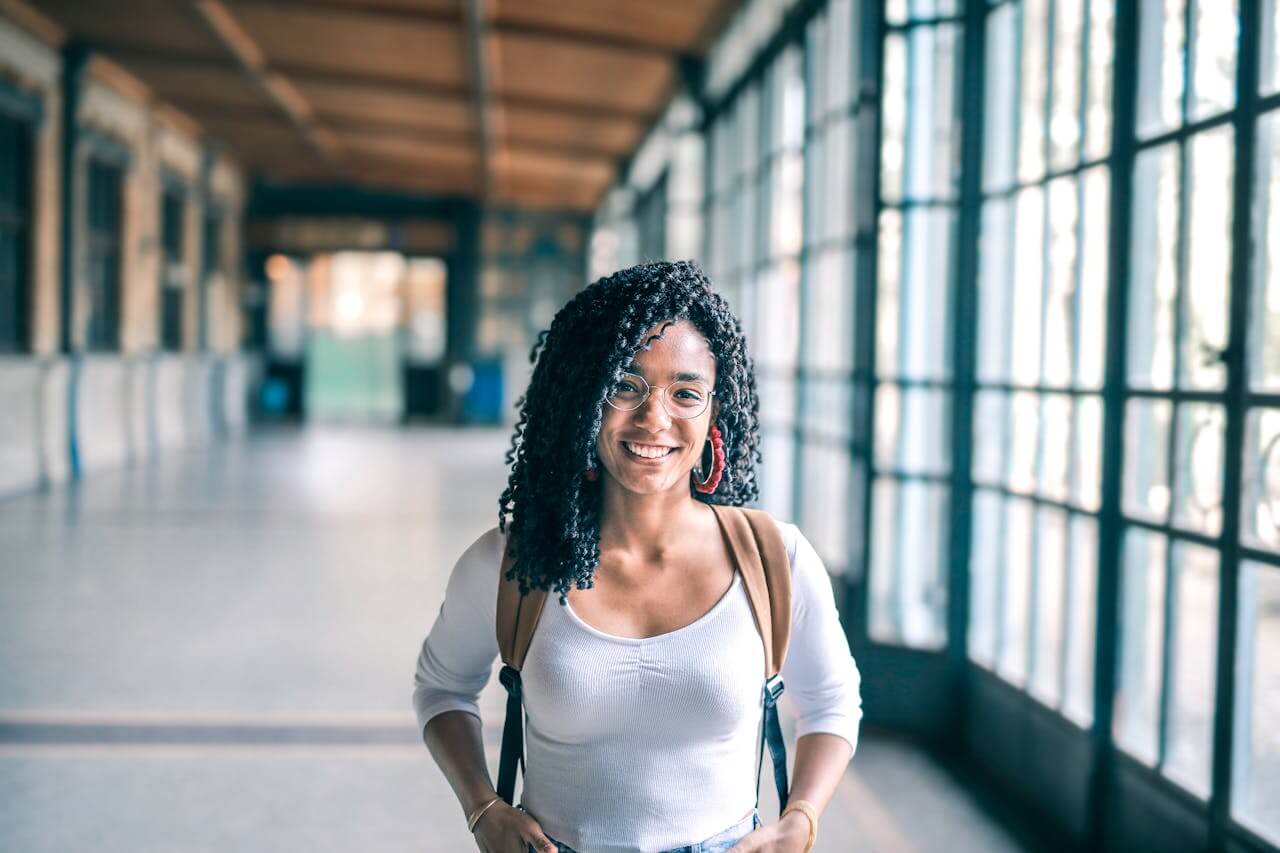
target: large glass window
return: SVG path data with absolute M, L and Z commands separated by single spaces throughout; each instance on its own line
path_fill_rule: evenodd
M 883 41 L 878 235 L 875 328 L 869 614 L 869 633 L 876 641 L 927 649 L 945 646 L 946 629 L 951 453 L 950 415 L 953 403 L 952 308 L 957 189 L 956 142 L 959 127 L 956 117 L 962 28 L 953 19 L 926 16 L 954 14 L 953 3 L 927 4 L 899 5 L 888 8 L 889 31 Z
M 972 522 L 970 657 L 1080 725 L 1091 725 L 1101 469 L 1102 401 L 1108 266 L 1110 98 L 1113 46 L 1111 3 L 1094 0 L 1026 0 L 993 8 L 987 16 L 985 116 L 979 262 L 977 355 L 972 476 L 976 490 Z
M 32 126 L 30 122 L 0 113 L 0 352 L 22 352 L 29 348 L 30 300 L 30 248 L 32 152 L 31 147 Z
M 755 364 L 760 400 L 762 467 L 760 473 L 761 505 L 781 518 L 795 518 L 793 498 L 796 449 L 797 378 L 804 165 L 802 150 L 805 114 L 805 88 L 800 47 L 792 45 L 774 59 L 758 82 L 748 87 L 716 122 L 711 131 L 712 182 L 708 208 L 710 227 L 709 268 L 718 289 L 725 294 L 744 326 Z
M 1144 2 L 1139 20 L 1137 150 L 1133 176 L 1128 297 L 1127 364 L 1121 511 L 1126 523 L 1121 586 L 1118 680 L 1114 708 L 1114 736 L 1118 746 L 1196 796 L 1210 798 L 1218 634 L 1220 555 L 1216 544 L 1222 528 L 1226 369 L 1233 219 L 1234 127 L 1222 121 L 1208 121 L 1235 107 L 1237 20 L 1234 2 L 1207 3 L 1202 0 Z
M 840 574 L 848 567 L 852 532 L 863 512 L 853 512 L 864 491 L 864 441 L 854 448 L 853 403 L 856 328 L 855 205 L 859 196 L 854 183 L 858 93 L 853 83 L 858 67 L 852 0 L 834 0 L 810 21 L 806 36 L 806 75 L 809 93 L 805 121 L 805 221 L 801 303 L 800 392 L 798 519 L 830 572 Z

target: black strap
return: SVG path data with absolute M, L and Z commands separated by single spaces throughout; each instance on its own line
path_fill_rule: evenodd
M 764 713 L 763 728 L 758 759 L 756 808 L 759 806 L 759 788 L 765 743 L 767 742 L 773 765 L 775 785 L 778 795 L 780 812 L 786 807 L 789 791 L 787 772 L 785 742 L 781 730 L 776 703 L 784 691 L 784 682 L 779 673 L 767 680 L 764 689 Z
M 497 794 L 509 805 L 513 804 L 515 781 L 517 764 L 524 773 L 522 685 L 520 672 L 505 664 L 499 674 L 500 681 L 507 691 L 508 695 L 499 763 Z

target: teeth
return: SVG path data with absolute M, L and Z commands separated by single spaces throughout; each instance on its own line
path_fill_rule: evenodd
M 631 452 L 636 455 L 646 458 L 660 458 L 665 456 L 672 452 L 675 448 L 664 448 L 647 445 L 639 445 L 628 442 L 624 442 L 624 446 Z

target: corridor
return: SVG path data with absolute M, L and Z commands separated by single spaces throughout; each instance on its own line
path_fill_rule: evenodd
M 251 437 L 165 456 L 151 465 L 100 475 L 72 487 L 6 500 L 0 511 L 0 850 L 28 853 L 202 851 L 474 851 L 448 786 L 417 735 L 410 705 L 413 666 L 423 637 L 440 603 L 453 559 L 495 519 L 507 433 L 493 429 L 400 431 L 330 427 L 255 431 Z M 829 810 L 817 851 L 987 851 L 1025 850 L 957 781 L 909 742 L 865 726 L 858 753 Z M 490 768 L 496 768 L 504 696 L 495 676 L 481 699 Z M 771 820 L 777 805 L 765 773 L 761 814 Z

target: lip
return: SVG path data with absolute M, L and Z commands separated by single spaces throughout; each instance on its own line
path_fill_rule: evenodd
M 620 441 L 619 445 L 628 460 L 634 464 L 654 467 L 663 465 L 676 455 L 673 447 L 673 451 L 664 456 L 651 459 L 637 456 L 629 451 L 626 447 L 626 441 Z M 629 442 L 631 443 L 644 444 L 644 442 Z

